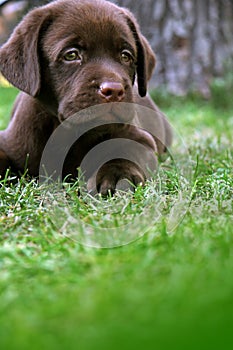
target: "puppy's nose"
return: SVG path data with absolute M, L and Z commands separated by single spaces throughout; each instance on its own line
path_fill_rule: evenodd
M 125 91 L 124 87 L 121 83 L 117 82 L 103 82 L 100 87 L 99 92 L 99 93 L 106 101 L 107 102 L 119 102 L 123 99 L 125 95 Z

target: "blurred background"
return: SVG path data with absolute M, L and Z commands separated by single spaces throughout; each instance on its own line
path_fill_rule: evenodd
M 208 99 L 212 96 L 210 86 L 214 78 L 222 78 L 232 76 L 233 66 L 233 0 L 146 0 L 110 0 L 121 6 L 128 7 L 136 16 L 144 34 L 148 39 L 153 49 L 157 56 L 157 66 L 151 82 L 151 89 L 158 86 L 163 87 L 169 92 L 175 95 L 185 96 L 191 91 L 197 92 L 203 97 Z M 0 0 L 0 46 L 6 41 L 16 24 L 30 8 L 51 2 L 47 0 Z

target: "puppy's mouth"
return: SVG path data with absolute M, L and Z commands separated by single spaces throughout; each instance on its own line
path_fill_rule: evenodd
M 75 113 L 67 113 L 59 112 L 58 115 L 59 122 L 62 123 L 66 121 L 70 122 L 72 124 L 79 125 L 89 123 L 97 121 L 103 125 L 106 123 L 128 123 L 132 121 L 135 115 L 135 109 L 133 103 L 114 102 L 110 103 L 106 103 L 100 104 L 83 109 L 79 110 Z

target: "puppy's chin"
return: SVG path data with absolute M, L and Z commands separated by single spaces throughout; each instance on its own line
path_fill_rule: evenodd
M 76 125 L 97 122 L 102 125 L 112 123 L 130 123 L 133 119 L 135 115 L 135 107 L 133 103 L 116 102 L 112 102 L 108 103 L 99 104 L 83 109 L 77 109 L 75 112 L 71 111 L 68 112 L 65 110 L 58 113 L 58 118 L 61 124 L 66 121 Z

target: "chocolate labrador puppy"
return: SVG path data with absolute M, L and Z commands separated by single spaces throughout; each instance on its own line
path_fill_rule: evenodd
M 155 66 L 155 57 L 147 41 L 140 31 L 137 22 L 130 11 L 103 0 L 58 0 L 30 11 L 16 28 L 10 38 L 0 50 L 0 71 L 8 81 L 22 91 L 17 97 L 8 129 L 0 132 L 0 173 L 2 177 L 9 166 L 15 171 L 23 172 L 26 164 L 30 175 L 39 176 L 40 163 L 44 148 L 54 131 L 65 121 L 82 110 L 97 105 L 111 106 L 108 113 L 103 115 L 101 124 L 88 131 L 77 140 L 68 153 L 63 165 L 63 177 L 69 175 L 73 177 L 77 176 L 77 170 L 86 154 L 94 147 L 103 141 L 120 138 L 134 140 L 144 146 L 144 153 L 140 154 L 141 161 L 149 164 L 148 157 L 163 154 L 171 143 L 171 129 L 165 117 L 146 94 L 148 82 Z M 93 177 L 98 192 L 105 194 L 109 191 L 114 192 L 121 179 L 127 179 L 135 185 L 145 182 L 147 176 L 137 163 L 123 157 L 110 160 L 88 175 L 89 187 L 93 185 Z M 154 124 L 156 128 L 156 135 L 147 131 L 134 112 L 117 114 L 113 106 L 132 103 L 144 106 L 154 111 Z M 74 127 L 79 128 L 78 120 Z M 135 152 L 132 146 L 129 153 Z M 92 120 L 98 117 L 92 114 Z

